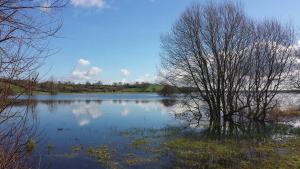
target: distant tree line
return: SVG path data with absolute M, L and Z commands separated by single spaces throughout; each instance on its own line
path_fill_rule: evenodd
M 104 84 L 100 81 L 92 83 L 91 82 L 81 83 L 65 82 L 59 81 L 55 81 L 52 77 L 48 80 L 43 82 L 39 82 L 31 80 L 24 80 L 20 79 L 14 80 L 1 79 L 0 77 L 0 82 L 2 85 L 0 84 L 0 89 L 1 91 L 1 86 L 5 84 L 8 83 L 17 87 L 21 89 L 17 91 L 16 90 L 10 89 L 10 94 L 14 95 L 15 94 L 22 89 L 26 92 L 27 91 L 26 84 L 31 84 L 31 93 L 34 92 L 46 92 L 51 94 L 64 93 L 69 93 L 92 92 L 159 92 L 164 87 L 162 86 L 163 85 L 144 82 L 128 83 L 122 83 L 122 82 L 110 84 L 111 85 L 105 84 Z
M 100 81 L 93 83 L 87 82 L 84 84 L 79 83 L 63 82 L 59 82 L 47 81 L 45 82 L 41 82 L 36 85 L 36 90 L 39 91 L 49 92 L 54 94 L 60 92 L 112 92 L 156 92 L 161 89 L 160 85 L 142 82 L 143 83 L 135 83 L 131 84 L 127 83 L 114 83 L 110 85 L 101 83 Z

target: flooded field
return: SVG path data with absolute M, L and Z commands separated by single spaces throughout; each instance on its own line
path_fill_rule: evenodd
M 60 94 L 58 95 L 39 95 L 33 96 L 30 106 L 17 105 L 13 108 L 20 111 L 25 109 L 31 112 L 30 124 L 34 131 L 26 143 L 26 150 L 33 167 L 57 169 L 66 168 L 78 169 L 85 168 L 93 169 L 104 168 L 262 168 L 271 168 L 280 163 L 281 167 L 299 167 L 300 161 L 299 119 L 295 118 L 291 120 L 277 123 L 262 123 L 247 121 L 235 124 L 225 121 L 220 127 L 212 126 L 203 119 L 197 127 L 192 127 L 181 118 L 177 118 L 178 109 L 180 101 L 154 94 Z M 286 106 L 297 103 L 297 99 L 286 101 L 281 106 Z M 288 97 L 281 94 L 282 99 Z

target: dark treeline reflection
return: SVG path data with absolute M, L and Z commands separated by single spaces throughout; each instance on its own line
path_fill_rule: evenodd
M 101 104 L 105 101 L 112 101 L 113 104 L 133 103 L 138 104 L 158 103 L 160 103 L 166 107 L 171 107 L 175 105 L 178 101 L 174 99 L 170 99 L 154 100 L 127 100 L 123 99 L 105 100 L 58 100 L 52 99 L 54 100 L 20 100 L 13 105 L 17 107 L 20 106 L 20 107 L 27 106 L 29 103 L 30 107 L 34 107 L 38 105 L 36 104 L 45 104 L 50 107 L 49 108 L 50 110 L 52 109 L 54 110 L 56 105 L 68 105 L 76 103 L 84 103 L 86 104 L 95 103 L 100 105 Z

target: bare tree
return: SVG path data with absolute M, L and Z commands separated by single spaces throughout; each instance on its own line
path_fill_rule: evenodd
M 292 67 L 291 70 L 290 78 L 287 84 L 288 85 L 290 89 L 295 90 L 299 90 L 300 88 L 300 61 L 299 63 L 300 59 L 300 41 L 297 42 L 299 43 L 293 46 L 293 47 L 295 50 L 295 58 L 293 63 L 291 67 Z
M 48 43 L 51 38 L 55 36 L 58 31 L 61 27 L 61 19 L 57 14 L 58 10 L 66 5 L 67 0 L 47 0 L 43 1 L 25 0 L 0 0 L 0 84 L 1 88 L 0 99 L 0 169 L 19 169 L 27 167 L 24 160 L 25 156 L 24 147 L 27 140 L 33 135 L 31 129 L 34 127 L 29 110 L 31 106 L 28 101 L 25 102 L 27 106 L 21 110 L 13 107 L 20 95 L 28 94 L 32 93 L 34 83 L 37 79 L 36 69 L 40 66 L 41 62 L 49 53 Z M 16 90 L 18 90 L 17 93 L 11 93 Z
M 201 117 L 204 110 L 212 122 L 216 121 L 220 121 L 221 117 L 231 119 L 234 114 L 247 113 L 248 116 L 257 119 L 264 119 L 272 101 L 287 73 L 292 52 L 291 46 L 294 41 L 294 35 L 292 29 L 288 26 L 284 26 L 276 21 L 270 21 L 256 22 L 247 17 L 240 6 L 230 3 L 225 4 L 193 5 L 185 11 L 173 27 L 170 33 L 162 37 L 162 67 L 164 71 L 162 75 L 167 82 L 179 88 L 183 86 L 192 88 L 193 92 L 186 93 L 184 104 L 188 106 L 197 117 Z
M 28 161 L 30 161 L 30 152 L 27 146 L 35 146 L 30 144 L 35 144 L 33 143 L 29 143 L 30 141 L 34 141 L 36 136 L 36 122 L 34 112 L 35 104 L 26 104 L 14 108 L 10 107 L 15 110 L 11 111 L 6 111 L 7 115 L 10 115 L 10 118 L 5 121 L 1 121 L 0 130 L 0 160 L 1 158 L 0 167 L 2 169 L 23 169 L 30 168 Z
M 21 0 L 0 0 L 0 77 L 3 85 L 0 99 L 4 99 L 7 100 L 8 93 L 6 91 L 12 88 L 11 81 L 16 80 L 23 80 L 36 81 L 36 69 L 40 66 L 41 62 L 49 53 L 48 43 L 52 36 L 54 37 L 61 26 L 61 22 L 60 18 L 57 14 L 58 10 L 66 5 L 67 1 L 63 0 L 47 0 L 43 1 Z M 26 84 L 22 84 L 22 88 L 32 87 L 31 83 Z
M 294 58 L 295 54 L 294 50 L 292 46 L 294 42 L 294 34 L 293 30 L 289 27 L 283 26 L 276 21 L 266 21 L 261 23 L 256 26 L 256 31 L 254 39 L 254 42 L 251 47 L 252 49 L 250 55 L 251 61 L 248 63 L 251 65 L 251 69 L 249 72 L 247 82 L 249 85 L 243 90 L 247 91 L 248 96 L 248 102 L 250 96 L 250 105 L 246 106 L 249 108 L 249 112 L 248 116 L 250 116 L 255 119 L 265 119 L 266 113 L 272 109 L 276 106 L 276 102 L 273 101 L 284 81 L 286 80 L 290 73 L 290 69 L 292 65 Z

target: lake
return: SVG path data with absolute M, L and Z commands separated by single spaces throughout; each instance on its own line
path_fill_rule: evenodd
M 76 152 L 72 150 L 79 146 L 83 149 L 104 145 L 111 149 L 116 149 L 122 156 L 127 153 L 127 146 L 132 142 L 133 138 L 122 135 L 122 132 L 134 129 L 150 130 L 159 129 L 168 126 L 175 126 L 180 124 L 172 115 L 168 98 L 162 97 L 156 94 L 59 94 L 57 95 L 37 95 L 30 98 L 38 101 L 34 104 L 34 110 L 37 117 L 37 138 L 38 144 L 34 154 L 34 159 L 39 160 L 42 166 L 49 166 L 53 169 L 70 168 L 74 169 L 85 168 L 93 169 L 94 168 L 107 168 L 100 165 L 92 158 L 87 157 L 84 151 Z M 49 153 L 49 145 L 54 146 Z M 35 165 L 39 161 L 34 161 Z
M 176 111 L 178 107 L 176 100 L 149 93 L 151 94 L 69 94 L 47 95 L 35 95 L 30 98 L 35 101 L 29 106 L 34 118 L 31 123 L 34 127 L 34 133 L 32 137 L 36 145 L 34 151 L 30 152 L 30 161 L 35 168 L 66 169 L 82 169 L 86 168 L 90 169 L 107 168 L 170 168 L 178 162 L 172 153 L 161 153 L 161 144 L 167 141 L 176 140 L 177 137 L 205 137 L 198 131 L 207 131 L 209 124 L 204 120 L 198 128 L 188 126 L 182 119 L 176 118 Z M 251 130 L 244 131 L 239 128 L 234 128 L 229 134 L 236 129 L 240 138 L 245 138 L 245 140 L 265 140 L 271 138 L 275 140 L 278 138 L 277 125 L 264 124 L 263 127 L 256 123 L 251 125 Z M 279 136 L 295 137 L 292 129 L 296 126 L 288 125 L 289 127 L 283 133 L 281 128 Z M 190 165 L 185 162 L 179 165 L 182 169 Z M 14 108 L 20 110 L 25 108 L 25 106 L 19 105 Z M 204 168 L 215 168 L 212 162 Z M 299 97 L 294 97 L 291 101 L 294 104 Z M 284 99 L 284 105 L 292 104 Z M 292 124 L 297 126 L 299 120 Z M 289 96 L 281 95 L 282 99 Z M 19 99 L 26 99 L 25 96 Z M 171 147 L 172 144 L 165 144 Z

